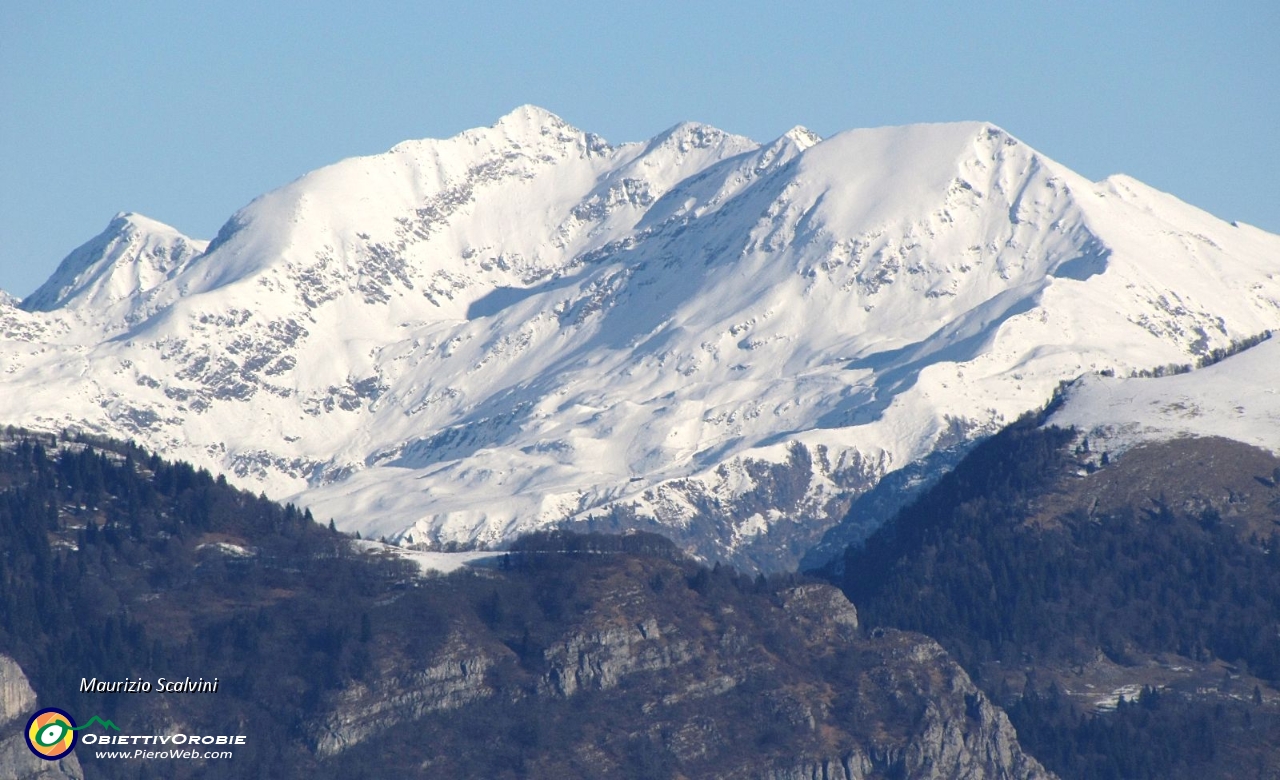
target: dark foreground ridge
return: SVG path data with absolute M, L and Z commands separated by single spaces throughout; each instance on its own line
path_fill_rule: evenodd
M 921 631 L 937 638 L 993 700 L 1006 707 L 1027 749 L 1065 778 L 1195 778 L 1272 777 L 1280 768 L 1280 539 L 1280 460 L 1264 451 L 1223 439 L 1187 439 L 1139 447 L 1114 460 L 1098 457 L 1076 432 L 1037 427 L 1031 421 L 1006 430 L 975 448 L 952 472 L 844 559 L 842 586 L 869 625 Z
M 860 630 L 855 608 L 832 586 L 793 576 L 751 578 L 687 561 L 666 540 L 641 534 L 623 538 L 552 533 L 525 540 L 495 567 L 424 577 L 406 561 L 372 555 L 299 511 L 233 489 L 208 474 L 114 442 L 56 439 L 10 430 L 0 444 L 0 666 L 6 690 L 27 691 L 0 710 L 0 766 L 33 706 L 26 679 L 43 705 L 110 720 L 126 733 L 244 734 L 248 741 L 223 762 L 104 760 L 82 745 L 76 754 L 88 778 L 308 777 L 693 778 L 1048 777 L 1038 763 L 1023 752 L 1006 718 L 937 643 L 914 632 Z M 80 693 L 81 679 L 152 679 L 218 678 L 216 694 Z

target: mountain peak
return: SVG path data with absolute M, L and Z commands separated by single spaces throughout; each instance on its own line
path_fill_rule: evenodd
M 110 221 L 105 232 L 114 229 L 127 229 L 140 230 L 148 232 L 167 233 L 178 235 L 182 235 L 180 231 L 168 224 L 137 212 L 127 211 L 122 211 L 116 213 Z
M 530 104 L 525 104 L 500 117 L 490 129 L 499 131 L 513 140 L 537 139 L 543 137 L 552 137 L 563 140 L 582 137 L 585 133 L 571 125 L 557 115 L 543 108 Z
M 796 125 L 783 134 L 782 138 L 787 139 L 794 143 L 802 150 L 809 148 L 819 143 L 823 140 L 821 136 L 805 127 L 801 125 Z
M 757 143 L 746 137 L 733 134 L 707 124 L 690 121 L 683 121 L 658 134 L 647 143 L 647 151 L 651 152 L 665 148 L 673 151 L 682 156 L 696 150 L 703 150 L 721 147 L 731 149 L 738 153 L 759 147 Z
M 23 308 L 29 311 L 47 311 L 65 307 L 76 299 L 102 305 L 133 296 L 155 285 L 172 271 L 202 253 L 208 242 L 191 239 L 169 225 L 134 212 L 121 212 L 116 214 L 100 234 L 71 252 L 61 263 L 51 278 L 21 303 Z
M 961 156 L 970 156 L 975 142 L 991 146 L 1014 146 L 1022 143 L 996 125 L 986 122 L 964 121 L 940 123 L 920 123 L 872 128 L 860 128 L 840 132 L 827 141 L 840 141 L 832 146 L 857 146 L 867 158 L 891 162 L 895 158 L 913 161 L 923 165 L 932 165 Z
M 562 118 L 550 111 L 534 104 L 522 104 L 498 119 L 495 125 L 499 126 L 515 124 L 534 124 L 540 126 L 552 126 L 559 127 L 567 124 Z

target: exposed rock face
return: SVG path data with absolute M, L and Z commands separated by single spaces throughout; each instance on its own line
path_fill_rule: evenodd
M 47 761 L 37 757 L 26 746 L 22 732 L 27 720 L 36 707 L 36 696 L 22 670 L 15 661 L 7 656 L 0 655 L 0 778 L 7 780 L 55 780 L 59 778 L 73 778 L 83 780 L 84 775 L 74 754 L 58 761 Z
M 999 778 L 1048 778 L 1055 777 L 1023 751 L 1005 714 L 982 694 L 963 671 L 934 641 L 915 635 L 893 631 L 878 632 L 871 644 L 883 660 L 883 665 L 872 672 L 870 682 L 897 707 L 923 704 L 923 713 L 907 741 L 871 741 L 839 755 L 800 761 L 793 765 L 769 770 L 758 776 L 774 780 L 860 780 L 887 777 L 921 780 L 940 778 L 990 779 Z M 746 776 L 727 773 L 717 777 Z
M 381 734 L 408 721 L 433 749 L 422 765 L 447 774 L 482 771 L 461 721 L 476 706 L 499 722 L 532 722 L 566 744 L 532 750 L 524 769 L 529 777 L 625 775 L 636 767 L 627 757 L 643 743 L 683 777 L 856 780 L 867 778 L 1049 778 L 1053 776 L 1023 751 L 1008 720 L 936 642 L 920 635 L 896 631 L 860 632 L 857 611 L 834 586 L 810 583 L 753 592 L 733 574 L 692 575 L 671 561 L 621 560 L 592 565 L 589 584 L 578 584 L 573 601 L 582 612 L 566 615 L 552 636 L 499 641 L 480 624 L 452 626 L 449 640 L 426 659 L 406 660 L 374 680 L 350 686 L 331 697 L 329 713 L 315 726 L 317 753 L 330 758 L 375 749 Z M 499 745 L 507 740 L 497 729 L 489 738 Z
M 964 672 L 935 641 L 916 638 L 910 646 L 892 649 L 889 657 L 907 660 L 908 674 L 899 684 L 928 699 L 919 737 L 901 751 L 868 756 L 878 771 L 902 772 L 902 776 L 910 778 L 1032 778 L 1052 776 L 1023 751 L 1008 718 L 983 695 Z
M 694 657 L 688 642 L 679 639 L 665 640 L 656 619 L 651 616 L 631 626 L 614 627 L 572 635 L 546 651 L 543 656 L 551 667 L 539 686 L 540 691 L 568 697 L 580 690 L 606 690 L 616 687 L 626 676 L 640 672 L 665 670 L 688 663 Z
M 316 752 L 322 755 L 331 755 L 397 724 L 435 712 L 456 709 L 476 700 L 493 696 L 495 691 L 486 681 L 486 674 L 494 665 L 494 658 L 481 647 L 468 643 L 469 637 L 454 635 L 442 650 L 434 656 L 427 667 L 379 679 L 370 684 L 357 684 L 341 692 L 328 716 L 316 726 Z
M 7 656 L 0 655 L 0 723 L 6 723 L 32 710 L 36 702 L 35 694 L 18 664 Z
M 823 584 L 810 584 L 789 589 L 783 593 L 783 609 L 793 619 L 804 624 L 811 637 L 819 637 L 830 640 L 840 639 L 847 640 L 851 639 L 859 625 L 857 612 L 855 608 L 840 591 Z

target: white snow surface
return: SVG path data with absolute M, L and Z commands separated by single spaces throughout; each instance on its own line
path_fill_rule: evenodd
M 392 555 L 414 563 L 418 568 L 420 574 L 440 573 L 448 574 L 467 566 L 472 566 L 501 557 L 502 553 L 487 551 L 447 552 L 412 549 L 370 540 L 357 540 L 352 543 L 359 549 L 370 554 Z
M 743 544 L 764 544 L 785 524 L 836 522 L 839 498 L 936 449 L 989 432 L 1045 402 L 1060 380 L 1181 362 L 1280 324 L 1280 237 L 1217 218 L 1122 175 L 1092 183 L 988 123 L 956 123 L 848 131 L 824 140 L 799 127 L 766 144 L 687 122 L 645 142 L 613 145 L 528 105 L 485 127 L 444 140 L 406 141 L 384 154 L 343 160 L 262 196 L 235 214 L 208 245 L 138 215 L 123 215 L 73 255 L 19 308 L 0 300 L 0 421 L 42 429 L 71 426 L 125 438 L 222 473 L 239 485 L 305 505 L 345 530 L 417 544 L 501 542 L 519 532 L 620 507 L 686 531 L 709 512 L 726 518 L 702 548 L 730 555 Z M 789 464 L 805 471 L 799 499 L 761 482 L 765 464 Z
M 1138 444 L 1179 438 L 1221 436 L 1280 454 L 1280 339 L 1274 338 L 1205 368 L 1188 373 L 1156 378 L 1113 378 L 1098 376 L 1084 377 L 1071 388 L 1062 407 L 1046 422 L 1064 427 L 1073 426 L 1090 439 L 1092 451 L 1118 454 Z
M 176 273 L 206 249 L 208 242 L 189 239 L 171 227 L 137 214 L 121 213 L 116 216 L 100 236 L 77 249 L 63 261 L 50 279 L 24 301 L 24 307 L 31 310 L 72 309 L 93 310 L 98 317 L 107 312 L 128 317 L 129 312 L 138 308 L 139 298 Z M 115 304 L 125 302 L 127 307 L 116 309 Z

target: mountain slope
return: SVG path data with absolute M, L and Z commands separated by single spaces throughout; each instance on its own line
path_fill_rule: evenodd
M 516 533 L 572 518 L 602 528 L 658 526 L 698 553 L 768 568 L 789 566 L 881 476 L 938 451 L 960 447 L 1043 403 L 1059 382 L 1092 370 L 1128 371 L 1183 361 L 1280 324 L 1280 237 L 1228 224 L 1122 176 L 1092 184 L 989 124 L 967 123 L 849 131 L 822 141 L 801 127 L 764 146 L 702 125 L 682 124 L 644 143 L 612 146 L 540 109 L 523 106 L 494 125 L 448 139 L 405 142 L 385 154 L 342 161 L 263 196 L 234 215 L 205 250 L 156 280 L 138 274 L 127 303 L 86 305 L 100 286 L 45 312 L 52 293 L 1 309 L 6 393 L 0 418 L 46 429 L 68 425 L 124 436 L 221 471 L 243 485 L 303 503 L 347 528 L 421 544 L 499 542 Z
M 949 473 L 843 558 L 842 585 L 868 625 L 930 633 L 954 655 L 992 699 L 1005 706 L 1027 749 L 1064 778 L 1131 777 L 1192 778 L 1268 777 L 1280 769 L 1280 700 L 1275 693 L 1280 673 L 1280 566 L 1277 562 L 1280 459 L 1274 453 L 1221 437 L 1150 439 L 1108 458 L 1093 434 L 1024 421 L 979 444 Z
M 1134 377 L 1122 378 L 1093 375 L 1083 377 L 1069 388 L 1063 406 L 1051 418 L 1052 424 L 1076 427 L 1092 439 L 1097 457 L 1108 450 L 1113 457 L 1139 444 L 1180 438 L 1220 436 L 1280 454 L 1280 340 L 1270 338 L 1253 347 L 1201 369 L 1159 377 Z
M 83 722 L 96 712 L 126 734 L 245 734 L 230 760 L 181 757 L 102 756 L 83 740 L 76 753 L 91 778 L 361 778 L 451 777 L 593 778 L 970 777 L 1039 779 L 1053 777 L 1022 750 L 1006 717 L 931 638 L 901 632 L 861 633 L 856 611 L 834 587 L 791 577 L 754 578 L 689 562 L 666 539 L 644 534 L 610 538 L 555 534 L 523 539 L 496 569 L 425 577 L 393 558 L 372 555 L 299 512 L 231 488 L 209 474 L 112 442 L 75 441 L 8 431 L 0 435 L 0 704 L 0 724 L 14 727 L 0 743 L 3 778 L 65 776 L 31 754 L 16 733 L 35 706 L 59 706 Z M 219 680 L 216 693 L 83 691 L 81 675 L 100 681 Z M 67 776 L 82 777 L 74 756 L 60 766 Z

